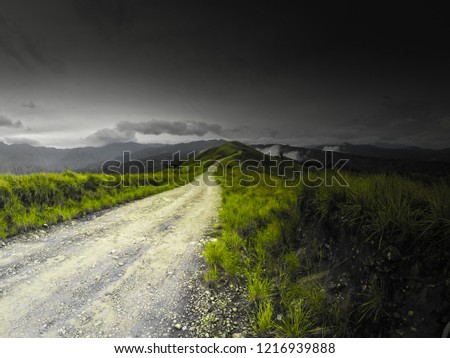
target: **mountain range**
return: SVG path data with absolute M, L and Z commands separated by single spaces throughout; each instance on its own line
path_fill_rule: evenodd
M 411 159 L 428 162 L 433 161 L 450 162 L 450 148 L 442 149 L 440 150 L 428 149 L 412 146 L 391 145 L 383 143 L 379 143 L 375 145 L 364 144 L 362 145 L 358 145 L 347 143 L 336 145 L 324 145 L 311 147 L 311 148 L 324 150 L 324 148 L 332 148 L 337 152 L 369 157 L 388 159 L 404 160 L 402 159 L 411 160 Z
M 329 150 L 333 151 L 333 157 L 335 162 L 341 159 L 349 159 L 346 168 L 354 171 L 375 172 L 384 172 L 413 173 L 437 176 L 445 176 L 450 174 L 450 148 L 440 150 L 426 149 L 417 147 L 399 146 L 389 148 L 372 145 L 356 145 L 345 143 L 343 144 L 336 144 L 315 146 L 306 148 L 287 145 L 273 144 L 268 144 L 252 145 L 255 149 L 273 156 L 281 156 L 295 160 L 301 163 L 311 159 L 323 162 L 325 157 L 325 151 Z
M 60 149 L 48 147 L 35 147 L 28 144 L 7 144 L 0 142 L 0 173 L 25 174 L 40 172 L 63 172 L 67 170 L 86 172 L 101 172 L 103 162 L 113 160 L 123 161 L 123 152 L 131 152 L 131 158 L 145 163 L 150 160 L 156 161 L 153 170 L 159 170 L 163 160 L 173 160 L 173 153 L 180 152 L 180 160 L 186 158 L 188 154 L 193 152 L 197 154 L 225 143 L 225 140 L 205 140 L 186 143 L 172 144 L 144 144 L 132 142 L 111 144 L 101 147 L 84 147 L 68 149 Z M 251 146 L 260 152 L 293 159 L 301 163 L 312 159 L 324 161 L 324 150 L 333 150 L 335 160 L 344 159 L 349 159 L 348 169 L 359 171 L 387 171 L 419 173 L 434 175 L 448 175 L 450 171 L 450 148 L 439 150 L 426 149 L 417 147 L 398 146 L 392 147 L 380 145 L 357 145 L 346 143 L 315 146 L 306 148 L 279 144 L 255 144 Z
M 152 159 L 155 160 L 172 159 L 172 154 L 179 151 L 182 158 L 191 152 L 198 152 L 221 144 L 225 141 L 217 140 L 210 140 L 208 141 L 197 141 L 188 143 L 172 144 L 143 144 L 131 142 L 127 143 L 117 143 L 99 147 L 84 147 L 68 149 L 60 149 L 48 147 L 35 147 L 28 144 L 7 144 L 0 142 L 0 173 L 25 174 L 40 172 L 63 172 L 67 170 L 78 171 L 90 171 L 97 172 L 101 171 L 102 164 L 108 160 L 123 160 L 123 153 L 127 151 L 131 153 L 131 158 L 143 161 Z

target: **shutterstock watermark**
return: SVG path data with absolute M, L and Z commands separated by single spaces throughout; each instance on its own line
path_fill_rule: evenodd
M 350 160 L 341 158 L 335 161 L 333 151 L 324 151 L 323 160 L 315 159 L 309 159 L 300 163 L 283 157 L 266 155 L 261 160 L 251 159 L 243 160 L 231 157 L 215 160 L 203 160 L 197 159 L 195 152 L 189 153 L 182 158 L 181 152 L 174 153 L 171 159 L 153 160 L 140 160 L 131 158 L 131 152 L 123 152 L 122 160 L 112 160 L 104 162 L 102 166 L 102 173 L 106 175 L 108 179 L 102 181 L 103 186 L 113 187 L 122 186 L 126 187 L 151 185 L 158 186 L 172 184 L 183 185 L 188 183 L 195 186 L 204 185 L 214 186 L 223 185 L 231 187 L 237 184 L 250 187 L 262 184 L 271 187 L 283 186 L 288 187 L 304 186 L 311 187 L 340 185 L 338 186 L 349 186 L 341 172 Z

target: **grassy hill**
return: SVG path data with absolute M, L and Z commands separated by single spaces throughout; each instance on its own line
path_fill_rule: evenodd
M 217 160 L 232 156 L 234 156 L 238 159 L 242 161 L 249 160 L 263 160 L 263 154 L 259 151 L 251 147 L 236 141 L 231 141 L 233 142 L 228 142 L 216 147 L 211 148 L 201 153 L 196 159 L 203 160 Z

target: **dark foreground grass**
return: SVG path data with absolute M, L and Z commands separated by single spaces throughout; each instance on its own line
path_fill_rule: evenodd
M 435 308 L 445 310 L 445 297 L 448 292 L 448 259 L 450 235 L 450 186 L 448 181 L 442 179 L 425 183 L 396 175 L 345 174 L 349 187 L 331 186 L 309 187 L 299 186 L 291 188 L 285 186 L 281 178 L 270 178 L 278 184 L 272 188 L 262 181 L 256 186 L 242 185 L 239 170 L 225 170 L 221 213 L 222 232 L 220 237 L 206 246 L 204 254 L 210 268 L 205 278 L 213 287 L 217 280 L 239 280 L 247 286 L 249 304 L 252 308 L 255 335 L 283 337 L 328 336 L 407 336 L 414 332 L 422 334 L 418 325 L 405 327 L 405 316 L 420 315 L 420 306 L 414 306 L 420 285 L 434 287 L 437 291 L 428 291 L 430 296 L 439 296 Z M 411 271 L 418 270 L 413 278 Z
M 398 244 L 417 245 L 424 249 L 432 248 L 444 244 L 448 247 L 450 235 L 450 183 L 448 179 L 441 178 L 429 183 L 425 183 L 393 174 L 349 175 L 344 176 L 349 187 L 331 186 L 324 186 L 317 188 L 304 190 L 304 195 L 309 205 L 319 217 L 322 222 L 330 223 L 337 222 L 349 231 L 358 232 L 366 240 L 375 241 L 378 247 L 385 246 L 393 240 Z
M 301 209 L 306 223 L 319 220 L 328 238 L 324 241 L 330 249 L 329 256 L 333 262 L 343 262 L 341 270 L 346 270 L 353 287 L 343 291 L 355 306 L 350 318 L 353 322 L 352 331 L 354 335 L 395 337 L 400 336 L 435 337 L 440 335 L 443 328 L 450 318 L 450 218 L 450 178 L 440 178 L 423 180 L 392 174 L 348 175 L 346 177 L 349 187 L 335 186 L 303 189 Z
M 115 176 L 100 174 L 83 174 L 68 172 L 60 174 L 0 175 L 0 239 L 16 235 L 22 232 L 34 229 L 47 224 L 52 224 L 78 217 L 119 204 L 142 198 L 168 190 L 190 181 L 197 175 L 201 173 L 201 168 L 194 169 L 189 167 L 178 169 L 167 169 L 161 172 L 137 175 Z

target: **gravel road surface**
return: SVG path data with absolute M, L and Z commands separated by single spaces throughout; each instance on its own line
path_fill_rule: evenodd
M 200 269 L 202 244 L 215 221 L 220 203 L 220 187 L 206 183 L 206 173 L 199 178 L 199 185 L 188 185 L 102 212 L 87 218 L 61 224 L 19 237 L 13 238 L 0 247 L 0 337 L 167 337 L 174 326 L 180 331 L 185 328 L 176 323 L 177 316 L 182 313 L 187 298 L 186 283 Z

